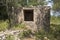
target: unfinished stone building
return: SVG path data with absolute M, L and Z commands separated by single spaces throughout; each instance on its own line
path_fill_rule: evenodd
M 15 11 L 16 15 L 14 20 L 17 19 L 16 22 L 20 23 L 24 23 L 26 26 L 27 27 L 32 30 L 42 29 L 42 28 L 46 30 L 46 31 L 49 30 L 50 24 L 50 7 L 48 6 L 41 6 L 39 7 L 27 7 L 17 8 Z
M 27 27 L 32 30 L 42 29 L 42 28 L 46 30 L 48 30 L 50 26 L 50 7 L 48 6 L 39 6 L 27 7 L 23 7 L 13 8 L 11 4 L 11 8 L 9 5 L 8 8 L 7 12 L 8 10 L 8 16 L 10 17 L 7 17 L 12 19 L 14 20 L 9 22 L 12 24 L 17 23 L 24 23 L 26 26 Z M 3 0 L 0 0 L 0 9 L 1 7 L 2 6 L 6 7 L 8 6 L 4 6 L 7 5 L 6 2 L 6 0 L 2 1 Z M 11 9 L 12 7 L 12 11 Z

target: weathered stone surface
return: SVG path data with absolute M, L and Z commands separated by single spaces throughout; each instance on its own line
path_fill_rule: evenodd
M 48 6 L 44 7 L 41 7 L 39 10 L 41 11 L 37 13 L 39 13 L 37 16 L 37 18 L 36 21 L 37 19 L 36 24 L 38 29 L 44 29 L 45 31 L 49 30 L 50 24 L 50 7 L 46 7 Z

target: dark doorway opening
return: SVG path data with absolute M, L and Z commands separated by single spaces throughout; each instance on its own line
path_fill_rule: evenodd
M 24 10 L 24 21 L 33 21 L 33 16 L 34 18 L 33 14 L 33 10 Z

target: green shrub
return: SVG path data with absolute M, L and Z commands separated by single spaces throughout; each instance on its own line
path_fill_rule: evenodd
M 51 29 L 50 34 L 53 35 L 54 38 L 58 40 L 60 40 L 59 36 L 60 38 L 60 24 L 51 24 Z
M 35 34 L 36 40 L 44 40 L 45 35 L 46 37 L 46 32 L 43 30 L 39 30 L 41 31 L 35 32 Z
M 60 38 L 60 25 L 55 25 L 57 24 L 53 25 L 55 24 L 50 25 L 53 27 L 50 27 L 50 29 L 49 33 L 45 32 L 46 31 L 41 31 L 35 32 L 36 40 L 45 40 L 45 38 L 48 40 L 48 39 L 51 40 L 60 40 L 59 36 Z
M 0 31 L 3 31 L 7 29 L 8 25 L 8 20 L 6 21 L 0 21 Z
M 18 34 L 18 36 L 20 39 L 28 37 L 30 37 L 31 33 L 32 34 L 31 30 L 26 30 L 22 31 L 22 32 Z
M 13 35 L 7 35 L 6 40 L 15 40 L 15 39 Z

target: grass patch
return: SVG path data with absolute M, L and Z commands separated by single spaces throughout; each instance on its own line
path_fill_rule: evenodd
M 0 31 L 3 31 L 7 29 L 8 27 L 8 20 L 4 21 L 1 21 L 0 19 Z
M 31 30 L 25 30 L 21 32 L 18 34 L 19 39 L 20 38 L 21 39 L 25 38 L 29 38 L 32 33 Z
M 15 40 L 15 39 L 13 35 L 7 35 L 6 40 Z
M 51 16 L 51 18 L 50 23 L 53 24 L 60 24 L 60 17 Z
M 26 25 L 22 23 L 20 24 L 18 24 L 11 28 L 15 30 L 26 29 Z

